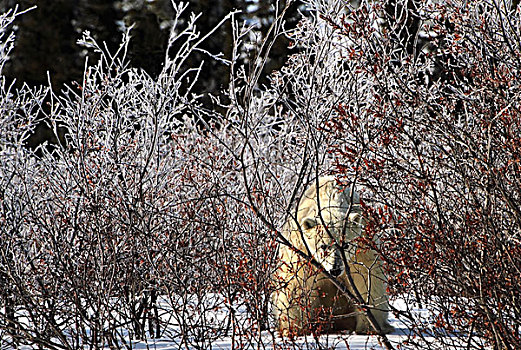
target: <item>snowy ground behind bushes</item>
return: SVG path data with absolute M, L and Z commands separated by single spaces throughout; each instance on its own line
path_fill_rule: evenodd
M 238 337 L 233 338 L 229 336 L 223 337 L 213 341 L 206 348 L 226 350 L 233 349 L 329 349 L 362 350 L 375 349 L 373 350 L 385 349 L 377 336 L 372 336 L 349 334 L 335 334 L 323 335 L 317 339 L 311 336 L 299 338 L 293 341 L 279 337 L 275 331 L 264 331 L 256 341 L 242 339 Z M 461 338 L 451 335 L 433 337 L 427 328 L 420 338 L 409 330 L 408 323 L 401 320 L 391 313 L 390 322 L 395 328 L 394 333 L 387 335 L 390 342 L 398 349 L 467 349 L 469 338 Z M 170 328 L 162 330 L 162 337 L 157 339 L 149 339 L 145 341 L 130 340 L 128 336 L 125 336 L 127 344 L 120 348 L 168 350 L 187 349 L 187 346 L 178 335 L 180 330 L 172 321 Z M 413 314 L 421 319 L 423 324 L 429 324 L 429 320 L 433 319 L 432 315 L 428 310 L 412 306 L 406 302 L 407 298 L 403 298 L 392 301 L 392 306 L 399 310 L 408 310 Z M 224 321 L 227 315 L 227 311 L 222 309 L 213 315 L 216 322 Z M 473 348 L 482 346 L 486 349 L 481 340 L 474 336 L 471 340 Z M 169 303 L 162 302 L 161 309 L 167 311 Z M 31 350 L 36 348 L 29 346 L 22 346 L 17 349 Z M 165 322 L 169 316 L 170 312 L 165 312 L 163 317 Z M 2 344 L 1 349 L 13 349 Z M 245 314 L 244 310 L 237 310 L 241 313 Z M 115 348 L 107 346 L 107 350 Z M 194 346 L 189 349 L 196 349 Z

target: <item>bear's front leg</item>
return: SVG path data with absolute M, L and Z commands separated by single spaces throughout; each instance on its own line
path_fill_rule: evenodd
M 375 319 L 379 327 L 382 334 L 391 333 L 394 329 L 388 322 L 388 312 L 389 308 L 388 301 L 388 297 L 386 293 L 385 277 L 379 260 L 376 254 L 372 250 L 369 250 L 357 255 L 355 260 L 350 264 L 350 270 L 353 284 L 356 291 L 361 297 L 366 305 L 369 305 L 371 312 Z M 357 314 L 356 334 L 370 334 L 379 333 L 372 326 L 368 319 L 365 311 L 359 310 Z
M 365 312 L 360 310 L 356 318 L 356 328 L 355 332 L 358 334 L 377 334 L 378 332 L 374 330 Z M 388 312 L 380 310 L 372 309 L 371 312 L 375 319 L 380 329 L 380 334 L 388 334 L 394 332 L 394 327 L 389 324 L 387 318 Z

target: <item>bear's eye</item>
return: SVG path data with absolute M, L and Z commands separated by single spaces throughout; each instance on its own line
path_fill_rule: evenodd
M 308 230 L 317 226 L 317 223 L 315 219 L 311 218 L 305 218 L 302 223 L 302 226 L 304 230 Z
M 363 217 L 358 213 L 351 213 L 348 219 L 351 224 L 358 225 L 362 225 L 363 223 Z

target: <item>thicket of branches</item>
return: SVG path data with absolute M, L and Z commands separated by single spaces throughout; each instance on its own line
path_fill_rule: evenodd
M 359 187 L 368 224 L 361 241 L 379 251 L 386 264 L 391 296 L 430 310 L 430 319 L 407 308 L 393 311 L 410 329 L 411 336 L 401 346 L 458 346 L 480 349 L 483 340 L 498 348 L 517 348 L 520 344 L 520 166 L 519 71 L 521 16 L 516 2 L 363 1 L 355 6 L 339 2 L 308 1 L 309 16 L 292 33 L 284 30 L 285 7 L 275 7 L 276 19 L 257 56 L 248 67 L 240 66 L 241 46 L 250 31 L 231 14 L 222 20 L 231 24 L 235 44 L 230 61 L 207 54 L 229 66 L 230 81 L 225 98 L 213 98 L 218 110 L 208 110 L 191 88 L 205 75 L 201 68 L 185 70 L 183 64 L 212 33 L 198 33 L 195 18 L 181 31 L 173 30 L 162 72 L 156 79 L 128 65 L 126 36 L 117 52 L 109 52 L 87 35 L 81 44 L 101 54 L 99 62 L 87 62 L 83 82 L 59 92 L 46 88 L 12 87 L 1 77 L 0 109 L 0 347 L 14 347 L 27 344 L 42 348 L 67 349 L 112 347 L 131 348 L 134 341 L 160 337 L 176 340 L 181 348 L 209 348 L 214 340 L 229 336 L 235 349 L 275 340 L 270 314 L 271 274 L 276 267 L 276 244 L 287 244 L 280 232 L 306 187 L 322 174 L 336 174 L 342 182 Z M 299 49 L 265 86 L 257 83 L 275 39 L 287 35 Z M 56 134 L 66 133 L 57 145 L 43 144 L 35 151 L 23 146 L 42 116 Z M 0 56 L 2 67 L 15 40 L 6 30 L 15 15 L 12 11 L 0 18 L 1 37 Z M 175 4 L 173 26 L 186 7 Z
M 98 62 L 87 64 L 82 83 L 58 93 L 44 88 L 35 91 L 27 87 L 17 90 L 3 83 L 2 144 L 1 250 L 2 346 L 36 345 L 44 348 L 131 347 L 134 340 L 158 337 L 172 338 L 182 347 L 208 347 L 216 339 L 231 335 L 233 346 L 239 348 L 260 339 L 261 331 L 269 328 L 270 277 L 276 249 L 274 228 L 284 215 L 288 179 L 304 160 L 299 156 L 301 141 L 296 141 L 302 125 L 284 122 L 276 110 L 268 108 L 277 101 L 267 92 L 264 97 L 253 93 L 255 82 L 248 82 L 244 67 L 234 66 L 240 52 L 234 51 L 233 61 L 227 61 L 233 77 L 225 116 L 206 109 L 191 90 L 201 68 L 186 70 L 183 64 L 212 33 L 201 35 L 197 30 L 194 17 L 185 30 L 171 32 L 170 45 L 179 49 L 165 57 L 163 70 L 157 79 L 129 66 L 126 57 L 129 38 L 125 37 L 118 52 L 108 52 L 87 35 L 80 44 L 102 55 Z M 42 115 L 56 135 L 65 129 L 65 136 L 58 145 L 42 144 L 35 152 L 23 146 Z M 233 23 L 233 34 L 238 44 L 248 35 L 250 28 L 241 26 L 231 14 L 221 20 Z M 174 23 L 187 7 L 176 4 Z M 2 17 L 4 30 L 15 16 L 10 13 Z M 14 41 L 11 35 L 2 54 L 4 61 L 8 58 L 8 46 Z M 281 15 L 275 31 L 281 35 Z M 239 104 L 239 100 L 248 102 L 246 111 Z M 287 135 L 279 138 L 275 129 Z
M 388 262 L 391 292 L 397 295 L 413 291 L 413 300 L 434 311 L 434 334 L 442 330 L 466 337 L 468 347 L 476 346 L 472 334 L 484 335 L 496 348 L 513 349 L 520 346 L 520 224 L 520 133 L 521 129 L 519 76 L 520 72 L 520 12 L 517 2 L 411 2 L 391 3 L 359 8 L 342 21 L 330 20 L 342 39 L 350 44 L 343 62 L 350 67 L 345 71 L 350 78 L 349 86 L 360 86 L 337 104 L 338 117 L 329 127 L 337 137 L 334 153 L 337 157 L 337 169 L 363 187 L 370 224 L 367 232 L 380 237 L 381 256 Z M 379 11 L 385 23 L 378 33 L 370 26 L 372 11 Z M 415 318 L 407 311 L 398 314 L 406 318 Z M 419 325 L 419 331 L 431 326 Z

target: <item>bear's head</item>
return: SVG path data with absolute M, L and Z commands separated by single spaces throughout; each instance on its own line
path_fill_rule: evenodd
M 344 272 L 344 263 L 342 259 L 342 251 L 348 262 L 356 252 L 356 245 L 353 241 L 362 234 L 363 219 L 360 213 L 360 202 L 359 195 L 351 188 L 342 188 L 333 177 L 321 177 L 318 182 L 318 192 L 316 183 L 310 186 L 305 192 L 299 203 L 297 218 L 299 228 L 298 230 L 304 242 L 304 250 L 308 249 L 312 256 L 335 278 Z

